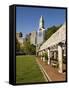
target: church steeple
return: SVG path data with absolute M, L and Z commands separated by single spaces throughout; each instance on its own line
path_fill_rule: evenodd
M 39 30 L 44 29 L 44 20 L 43 16 L 40 17 L 39 26 Z

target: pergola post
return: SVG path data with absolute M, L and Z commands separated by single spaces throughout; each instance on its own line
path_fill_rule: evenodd
M 66 56 L 66 47 L 64 47 L 64 56 Z
M 56 51 L 54 51 L 54 59 L 56 59 Z
M 48 48 L 48 64 L 50 64 L 50 48 Z
M 59 72 L 62 73 L 63 71 L 63 67 L 62 69 L 63 64 L 62 59 L 62 45 L 60 44 L 58 44 L 58 60 L 59 68 Z

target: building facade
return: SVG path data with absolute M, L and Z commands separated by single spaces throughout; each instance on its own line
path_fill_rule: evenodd
M 30 37 L 30 44 L 36 45 L 36 38 L 37 36 L 36 31 L 32 31 L 34 32 L 31 32 Z
M 17 32 L 16 35 L 16 37 L 20 45 L 21 48 L 23 45 L 24 40 L 21 32 Z

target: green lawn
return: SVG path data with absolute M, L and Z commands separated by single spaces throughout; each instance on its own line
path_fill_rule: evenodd
M 40 70 L 38 65 L 37 65 L 35 56 L 16 56 L 16 83 L 30 83 L 41 82 L 45 82 L 45 81 L 43 77 L 43 75 Z

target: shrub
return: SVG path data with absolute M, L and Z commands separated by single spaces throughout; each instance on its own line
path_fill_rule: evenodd
M 45 59 L 48 60 L 48 56 L 47 51 L 45 54 L 44 52 Z
M 44 53 L 43 52 L 42 57 L 45 57 L 45 59 L 48 59 L 48 54 L 46 53 L 48 52 Z

